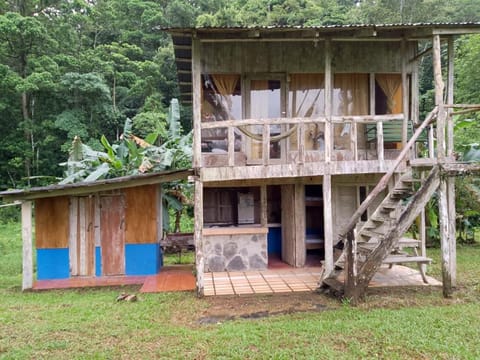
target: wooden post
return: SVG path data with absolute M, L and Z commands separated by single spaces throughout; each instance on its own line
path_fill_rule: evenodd
M 324 223 L 324 251 L 325 261 L 324 263 L 325 271 L 322 273 L 326 276 L 332 272 L 334 267 L 333 254 L 333 233 L 332 202 L 332 193 L 331 174 L 323 175 L 323 183 L 322 187 L 323 193 L 323 201 Z
M 204 296 L 204 266 L 203 243 L 203 184 L 201 180 L 197 178 L 195 181 L 194 206 L 194 219 L 195 223 L 194 228 L 194 238 L 196 254 L 196 278 L 197 292 L 198 296 Z
M 157 242 L 161 242 L 163 239 L 163 194 L 162 183 L 158 184 L 157 206 Z
M 450 176 L 446 179 L 447 187 L 447 199 L 448 205 L 449 227 L 448 226 L 449 233 L 448 237 L 450 241 L 450 275 L 452 288 L 456 286 L 456 229 L 455 186 L 455 177 Z M 453 37 L 449 37 L 448 42 L 448 72 L 447 95 L 447 104 L 454 104 L 454 41 Z M 447 157 L 451 160 L 454 155 L 454 138 L 453 109 L 449 107 L 447 118 Z
M 325 163 L 329 165 L 326 168 L 329 169 L 331 158 L 332 151 L 333 147 L 333 136 L 331 119 L 332 115 L 332 88 L 333 84 L 332 67 L 332 61 L 331 40 L 327 38 L 325 41 L 325 115 L 326 119 L 325 124 L 325 130 L 324 134 L 325 138 Z
M 434 130 L 433 125 L 430 125 L 428 128 L 428 154 L 429 158 L 435 158 L 435 147 L 434 134 Z
M 402 110 L 404 117 L 402 127 L 402 148 L 405 148 L 408 140 L 408 125 L 409 117 L 408 84 L 406 64 L 407 64 L 407 44 L 406 39 L 402 39 L 401 46 L 401 50 L 402 62 L 401 66 L 402 74 L 401 73 L 402 81 L 402 103 L 403 107 Z
M 345 284 L 345 298 L 350 301 L 350 304 L 354 306 L 358 304 L 359 298 L 357 283 L 357 254 L 356 243 L 353 229 L 347 233 L 345 248 L 346 254 L 346 261 Z
M 379 120 L 376 125 L 377 129 L 377 148 L 378 160 L 380 163 L 381 169 L 384 169 L 384 142 L 383 127 L 383 123 Z
M 440 178 L 439 195 L 440 234 L 441 243 L 443 292 L 444 297 L 450 297 L 452 293 L 451 262 L 451 251 L 450 230 L 449 228 L 450 222 L 448 210 L 448 196 L 446 179 Z M 441 63 L 441 44 L 439 35 L 434 35 L 433 40 L 433 65 L 435 84 L 435 102 L 438 107 L 437 126 L 437 154 L 439 162 L 442 163 L 445 161 L 445 124 L 446 114 L 443 97 L 444 91 L 444 83 L 442 78 Z
M 33 249 L 32 226 L 32 201 L 23 201 L 21 207 L 22 231 L 23 254 L 22 273 L 22 290 L 27 290 L 33 288 Z
M 264 184 L 260 186 L 260 208 L 261 214 L 260 212 L 261 222 L 261 226 L 263 227 L 267 227 L 268 225 L 268 216 L 267 205 L 268 207 L 267 198 L 267 186 Z
M 201 96 L 202 92 L 201 77 L 200 41 L 195 38 L 192 41 L 192 79 L 193 101 L 193 165 L 194 168 L 199 168 L 201 165 L 201 159 L 202 155 L 201 150 L 201 103 L 202 101 Z

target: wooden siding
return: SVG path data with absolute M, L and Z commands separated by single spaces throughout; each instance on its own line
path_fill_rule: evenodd
M 158 189 L 159 185 L 147 185 L 145 186 L 130 188 L 124 190 L 126 201 L 125 217 L 126 229 L 125 239 L 127 243 L 131 244 L 148 243 L 155 243 L 158 241 L 157 236 L 157 213 L 159 204 L 158 195 Z
M 36 247 L 38 248 L 68 248 L 69 224 L 69 197 L 55 197 L 53 198 L 37 199 L 35 202 L 35 217 Z
M 258 42 L 236 43 L 232 42 L 222 43 L 201 43 L 202 63 L 202 73 L 279 73 L 283 72 L 298 73 L 323 73 L 325 65 L 325 46 L 323 41 L 298 43 Z M 402 72 L 401 50 L 398 42 L 388 42 L 364 41 L 360 42 L 332 41 L 332 65 L 335 72 L 360 72 L 367 73 L 374 72 L 379 73 Z M 406 51 L 408 60 L 414 56 L 415 42 L 408 42 Z

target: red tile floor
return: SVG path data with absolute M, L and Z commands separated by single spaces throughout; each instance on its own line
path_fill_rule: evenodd
M 150 276 L 120 276 L 98 277 L 82 277 L 54 280 L 39 280 L 34 283 L 33 290 L 63 289 L 89 287 L 114 286 L 135 285 L 142 285 L 140 292 L 155 292 L 178 291 L 188 291 L 195 290 L 195 278 L 193 274 L 193 265 L 174 265 L 172 266 L 164 266 L 159 274 Z

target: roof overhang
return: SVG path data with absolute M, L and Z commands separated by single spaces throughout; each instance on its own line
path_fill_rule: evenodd
M 180 170 L 175 170 L 152 173 L 121 177 L 90 182 L 84 182 L 62 185 L 54 185 L 15 190 L 0 192 L 0 197 L 7 201 L 30 200 L 52 197 L 63 196 L 69 196 L 74 195 L 78 196 L 91 194 L 103 191 L 107 191 L 139 186 L 156 184 L 185 179 L 194 174 L 193 169 L 184 169 Z
M 307 27 L 301 26 L 288 27 L 284 26 L 219 27 L 185 28 L 167 28 L 163 29 L 171 34 L 173 43 L 182 103 L 192 103 L 192 39 L 197 39 L 202 42 L 291 42 L 312 41 L 316 42 L 328 39 L 335 41 L 400 41 L 404 39 L 408 41 L 414 41 L 426 39 L 431 39 L 433 35 L 449 36 L 476 33 L 480 33 L 480 23 L 419 23 L 415 24 L 381 24 L 331 25 Z

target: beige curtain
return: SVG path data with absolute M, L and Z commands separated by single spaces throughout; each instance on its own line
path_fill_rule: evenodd
M 368 81 L 368 74 L 335 74 L 334 79 L 334 115 L 368 115 L 369 112 L 368 107 L 368 96 L 369 92 Z
M 237 84 L 240 79 L 240 75 L 236 74 L 211 74 L 211 78 L 219 94 L 225 102 L 226 108 L 227 113 L 229 114 L 229 118 L 232 119 L 232 100 L 231 96 L 234 94 Z
M 334 81 L 333 108 L 333 115 L 369 115 L 369 78 L 368 74 L 334 74 Z M 339 124 L 334 126 L 334 149 L 339 150 L 352 150 L 350 136 L 351 126 L 349 122 L 344 124 Z M 358 148 L 365 148 L 364 124 L 357 124 L 357 144 Z
M 324 114 L 324 74 L 313 73 L 311 74 L 291 74 L 289 85 L 289 107 L 288 112 L 290 117 L 316 117 Z M 324 138 L 323 140 L 324 125 L 312 124 L 308 124 L 305 129 L 304 142 L 306 150 L 323 150 Z M 298 147 L 296 133 L 290 139 L 290 148 L 295 151 Z
M 402 94 L 401 83 L 402 85 L 401 75 L 397 74 L 376 74 L 375 78 L 378 84 L 386 96 L 387 98 L 387 114 L 402 113 Z

